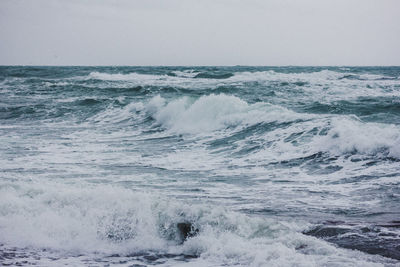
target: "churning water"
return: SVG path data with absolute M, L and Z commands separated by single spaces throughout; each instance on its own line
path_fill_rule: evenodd
M 400 67 L 154 67 L 0 67 L 0 263 L 4 265 L 103 265 L 138 266 L 151 265 L 176 266 L 399 266 L 400 255 Z

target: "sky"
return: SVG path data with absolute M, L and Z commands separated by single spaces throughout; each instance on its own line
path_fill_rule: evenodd
M 262 65 L 266 66 L 287 65 L 400 65 L 400 0 L 117 0 L 0 0 L 0 65 L 181 65 Z

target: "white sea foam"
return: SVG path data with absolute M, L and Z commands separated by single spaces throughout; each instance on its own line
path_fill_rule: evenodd
M 199 257 L 196 262 L 206 265 L 279 266 L 323 266 L 327 264 L 346 265 L 381 266 L 374 261 L 383 261 L 382 258 L 336 248 L 315 238 L 303 235 L 299 231 L 305 228 L 294 223 L 276 221 L 269 219 L 253 218 L 216 207 L 204 204 L 200 205 L 183 204 L 147 193 L 140 193 L 119 187 L 103 185 L 74 185 L 60 184 L 40 181 L 40 183 L 28 183 L 8 185 L 3 183 L 0 188 L 0 239 L 8 245 L 20 247 L 47 248 L 71 255 L 78 255 L 85 253 L 127 254 L 154 251 L 160 254 L 166 253 L 195 255 Z M 200 232 L 182 244 L 176 225 L 181 222 L 190 222 Z
M 373 123 L 364 123 L 357 120 L 346 118 L 341 118 L 339 119 L 334 119 L 331 124 L 331 128 L 326 136 L 322 137 L 318 137 L 313 145 L 317 148 L 323 151 L 329 151 L 331 154 L 338 155 L 355 152 L 355 153 L 371 155 L 377 155 L 381 154 L 396 158 L 400 158 L 400 130 L 398 126 L 385 124 Z
M 44 85 L 48 87 L 64 86 L 66 86 L 72 84 L 68 82 L 64 82 L 58 81 L 60 82 L 43 82 Z
M 140 102 L 132 102 L 122 108 L 115 108 L 111 106 L 109 106 L 103 111 L 92 116 L 90 120 L 97 123 L 104 124 L 117 123 L 125 121 L 129 121 L 133 119 L 143 119 L 143 116 L 140 116 L 138 113 L 144 109 L 144 105 Z
M 261 136 L 251 138 L 253 142 L 257 142 L 262 149 L 252 153 L 245 158 L 234 162 L 236 164 L 245 165 L 251 162 L 254 164 L 261 164 L 265 162 L 283 161 L 315 155 L 317 153 L 327 153 L 332 156 L 346 157 L 352 155 L 381 158 L 390 157 L 400 159 L 399 149 L 400 145 L 400 131 L 399 126 L 383 124 L 362 122 L 354 118 L 345 116 L 330 116 L 326 117 L 297 123 L 283 129 L 279 128 L 265 133 Z M 243 141 L 236 144 L 239 145 L 238 150 L 245 148 L 247 144 Z M 348 165 L 343 161 L 344 166 Z
M 167 102 L 164 98 L 157 96 L 151 99 L 144 108 L 154 117 L 159 124 L 171 131 L 178 133 L 205 133 L 238 126 L 245 127 L 258 123 L 279 122 L 288 122 L 301 119 L 305 122 L 299 122 L 287 128 L 282 128 L 266 133 L 265 140 L 276 142 L 269 150 L 276 147 L 280 154 L 297 152 L 304 154 L 308 150 L 312 152 L 325 151 L 335 155 L 339 155 L 354 152 L 362 154 L 374 154 L 382 153 L 392 157 L 399 158 L 400 130 L 398 126 L 385 124 L 360 122 L 356 117 L 336 116 L 317 117 L 310 114 L 302 114 L 291 111 L 285 108 L 265 103 L 249 104 L 236 97 L 223 94 L 217 95 L 202 96 L 198 99 L 191 99 L 187 97 L 180 98 Z M 309 132 L 313 129 L 326 130 L 327 134 L 309 134 L 308 138 L 304 133 L 298 138 L 295 146 L 284 140 L 291 135 L 300 132 Z
M 166 78 L 169 76 L 163 75 L 155 75 L 145 74 L 131 73 L 127 74 L 115 73 L 115 74 L 96 72 L 92 72 L 88 75 L 87 79 L 94 79 L 112 81 L 142 81 L 142 82 L 159 80 L 160 79 Z
M 203 96 L 198 99 L 192 99 L 185 97 L 174 100 L 167 103 L 164 98 L 157 96 L 150 100 L 146 107 L 147 111 L 155 118 L 157 122 L 167 129 L 177 133 L 205 133 L 230 127 L 251 125 L 257 123 L 278 121 L 280 122 L 293 120 L 307 117 L 307 115 L 301 115 L 282 107 L 276 106 L 266 103 L 259 103 L 250 105 L 246 102 L 237 97 L 223 94 L 216 95 L 212 94 L 211 95 Z
M 200 89 L 215 89 L 221 87 L 237 86 L 239 85 L 248 86 L 245 84 L 255 82 L 262 86 L 272 86 L 276 87 L 275 83 L 286 84 L 291 90 L 287 92 L 278 89 L 275 93 L 283 98 L 287 97 L 291 98 L 294 89 L 298 93 L 297 98 L 302 98 L 306 101 L 315 101 L 324 103 L 328 103 L 339 100 L 350 100 L 362 97 L 400 97 L 400 91 L 396 89 L 399 82 L 391 77 L 378 75 L 366 74 L 345 73 L 328 70 L 323 70 L 314 72 L 288 73 L 279 72 L 271 70 L 267 71 L 247 72 L 237 72 L 232 76 L 226 79 L 194 78 L 196 73 L 189 71 L 175 71 L 175 76 L 131 73 L 125 74 L 117 73 L 113 74 L 98 72 L 93 72 L 83 78 L 87 80 L 95 79 L 104 81 L 105 86 L 101 84 L 94 85 L 101 88 L 113 86 L 108 83 L 118 83 L 118 87 L 147 86 L 160 86 L 182 88 L 193 90 Z M 345 78 L 349 76 L 359 77 L 355 79 Z M 94 87 L 90 83 L 85 86 Z
M 339 80 L 344 78 L 344 81 L 350 82 L 345 78 L 351 76 L 353 77 L 357 77 L 362 80 L 366 80 L 395 79 L 396 77 L 371 74 L 360 74 L 345 72 L 340 72 L 329 70 L 323 70 L 312 72 L 292 72 L 294 73 L 286 72 L 279 72 L 272 70 L 266 71 L 246 72 L 235 72 L 233 76 L 221 80 L 228 81 L 242 82 L 257 81 L 285 81 L 290 82 L 301 81 L 305 81 L 313 83 L 318 82 Z M 144 82 L 149 81 L 163 80 L 167 81 L 179 80 L 184 81 L 194 77 L 199 73 L 192 70 L 186 70 L 184 71 L 173 71 L 171 72 L 177 76 L 145 74 L 141 74 L 133 72 L 125 74 L 119 73 L 109 74 L 111 73 L 95 72 L 91 72 L 85 79 L 93 79 L 113 81 L 138 81 L 140 80 Z M 195 81 L 207 80 L 210 82 L 215 81 L 215 79 L 209 78 L 196 78 Z
M 359 74 L 348 72 L 340 72 L 329 70 L 324 70 L 312 72 L 297 72 L 291 73 L 279 72 L 272 70 L 268 71 L 248 72 L 239 72 L 235 73 L 235 76 L 231 78 L 232 80 L 247 81 L 282 81 L 291 82 L 302 81 L 312 83 L 323 83 L 327 81 L 344 80 L 341 82 L 350 82 L 352 81 L 346 78 L 350 77 L 354 77 L 360 80 L 368 80 L 393 79 L 396 77 L 371 74 Z
M 62 98 L 55 100 L 56 102 L 63 103 L 70 103 L 78 100 L 82 100 L 82 98 L 80 97 L 65 97 L 67 98 Z
M 335 80 L 344 76 L 345 74 L 338 72 L 328 70 L 324 70 L 316 72 L 302 73 L 282 73 L 271 70 L 269 71 L 247 72 L 237 72 L 231 77 L 222 80 L 224 81 L 233 82 L 265 81 L 270 81 L 279 80 L 292 81 L 305 80 L 310 81 Z M 131 81 L 154 82 L 162 80 L 170 82 L 176 80 L 182 81 L 192 80 L 187 78 L 193 78 L 199 73 L 188 71 L 174 71 L 175 76 L 162 75 L 142 74 L 133 72 L 128 74 L 114 73 L 114 74 L 98 72 L 91 72 L 86 79 L 94 79 L 112 81 Z M 198 82 L 208 80 L 210 83 L 219 82 L 211 78 L 197 78 L 193 80 Z
M 343 77 L 345 75 L 342 73 L 328 70 L 324 70 L 315 72 L 289 73 L 283 73 L 270 70 L 269 71 L 249 72 L 242 72 L 236 73 L 234 77 L 230 78 L 233 80 L 244 81 L 280 81 L 293 82 L 300 81 L 315 82 L 320 81 L 318 82 L 329 80 L 336 80 Z
M 171 72 L 173 73 L 177 76 L 179 77 L 194 78 L 198 73 L 197 71 L 191 70 L 187 70 L 183 71 L 175 71 Z

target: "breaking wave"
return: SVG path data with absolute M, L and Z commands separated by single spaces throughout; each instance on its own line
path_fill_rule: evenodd
M 243 138 L 254 136 L 250 126 L 261 123 L 265 125 L 272 123 L 289 123 L 283 132 L 282 128 L 275 129 L 266 127 L 258 138 L 262 138 L 266 141 L 274 141 L 275 145 L 268 146 L 269 151 L 277 149 L 276 153 L 280 154 L 284 151 L 289 154 L 328 152 L 332 155 L 352 154 L 352 153 L 400 158 L 400 130 L 398 126 L 384 124 L 363 122 L 354 116 L 325 116 L 325 118 L 317 117 L 311 114 L 297 113 L 282 107 L 265 103 L 249 104 L 237 97 L 223 94 L 217 95 L 212 94 L 195 99 L 184 97 L 168 101 L 160 96 L 156 96 L 142 107 L 155 119 L 157 123 L 169 131 L 180 134 L 202 134 L 222 130 L 236 131 L 248 128 L 248 132 Z
M 317 239 L 300 233 L 305 228 L 294 223 L 277 221 L 269 219 L 253 218 L 220 208 L 207 205 L 185 204 L 148 194 L 117 187 L 101 185 L 84 187 L 71 185 L 41 182 L 28 185 L 1 185 L 0 234 L 2 242 L 19 247 L 34 247 L 55 250 L 63 249 L 70 256 L 79 255 L 83 253 L 94 253 L 128 255 L 140 255 L 149 251 L 157 251 L 157 255 L 186 255 L 186 257 L 197 258 L 200 265 L 208 266 L 215 264 L 256 266 L 263 265 L 278 266 L 287 265 L 309 266 L 310 262 L 321 264 L 348 264 L 368 266 L 375 266 L 374 260 L 383 260 L 378 257 L 367 257 L 362 253 L 342 250 Z M 194 233 L 185 236 L 179 226 L 180 223 L 188 224 Z
M 398 266 L 400 179 L 400 98 L 399 67 L 180 67 L 3 67 L 0 74 L 0 265 L 96 265 L 231 266 Z
M 203 96 L 197 99 L 191 99 L 187 97 L 180 98 L 166 103 L 165 99 L 159 96 L 152 98 L 146 106 L 146 110 L 150 113 L 155 120 L 164 127 L 176 133 L 201 133 L 224 129 L 231 127 L 251 125 L 259 122 L 286 121 L 296 120 L 302 117 L 307 117 L 295 113 L 285 108 L 264 103 L 249 104 L 237 97 L 223 94 L 218 95 L 210 94 L 212 95 Z

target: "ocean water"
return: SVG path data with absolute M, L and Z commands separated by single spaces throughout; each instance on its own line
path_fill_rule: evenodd
M 0 68 L 0 265 L 74 266 L 400 266 L 400 67 L 87 67 L 4 67 Z

